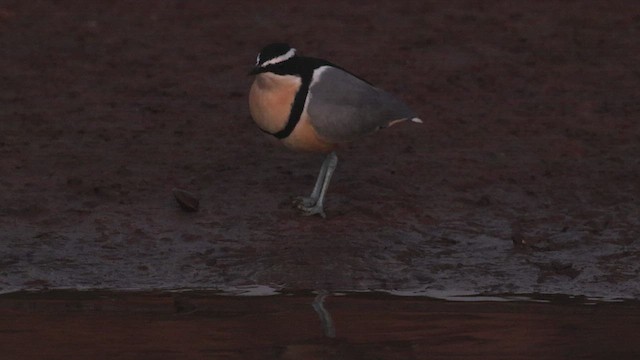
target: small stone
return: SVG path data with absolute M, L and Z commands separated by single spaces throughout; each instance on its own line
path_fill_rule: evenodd
M 185 190 L 174 188 L 173 190 L 173 194 L 177 202 L 184 211 L 189 212 L 194 212 L 198 211 L 199 207 L 199 199 L 193 194 Z

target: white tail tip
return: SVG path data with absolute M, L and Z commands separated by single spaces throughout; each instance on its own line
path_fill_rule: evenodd
M 415 117 L 410 120 L 413 122 L 422 124 L 424 122 L 419 118 Z

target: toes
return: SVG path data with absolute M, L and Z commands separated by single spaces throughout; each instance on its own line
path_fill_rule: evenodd
M 301 204 L 297 206 L 298 209 L 302 211 L 305 216 L 319 215 L 324 218 L 326 218 L 326 215 L 323 209 L 323 207 L 319 206 L 314 206 L 308 207 Z
M 312 199 L 314 198 L 298 196 L 300 197 L 296 197 L 293 201 L 293 205 L 299 208 L 301 207 L 305 207 L 309 208 L 315 206 L 316 202 L 316 200 Z

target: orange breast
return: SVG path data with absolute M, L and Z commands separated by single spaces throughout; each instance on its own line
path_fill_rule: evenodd
M 267 131 L 274 133 L 284 129 L 288 121 L 295 96 L 302 82 L 299 77 L 284 75 L 278 75 L 270 73 L 264 73 L 257 75 L 250 91 L 249 102 L 251 115 L 258 126 Z M 322 140 L 312 126 L 306 111 L 302 112 L 301 118 L 293 132 L 286 138 L 282 139 L 283 144 L 289 148 L 300 151 L 329 152 L 334 148 L 334 144 Z
M 287 123 L 293 102 L 301 81 L 298 77 L 290 76 L 282 76 L 269 73 L 264 73 L 256 76 L 255 80 L 251 87 L 249 99 L 250 110 L 252 117 L 259 127 L 267 131 L 274 133 L 283 129 Z

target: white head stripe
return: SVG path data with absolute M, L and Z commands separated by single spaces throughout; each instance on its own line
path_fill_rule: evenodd
M 269 60 L 265 62 L 261 65 L 262 67 L 273 64 L 279 63 L 287 60 L 291 58 L 295 55 L 296 49 L 292 48 L 288 51 L 288 52 L 284 54 Z

